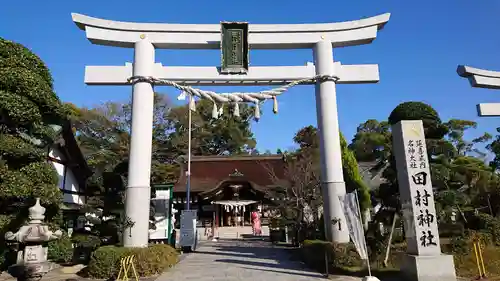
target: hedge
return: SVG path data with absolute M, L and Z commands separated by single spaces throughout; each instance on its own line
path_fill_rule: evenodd
M 477 266 L 472 245 L 475 238 L 480 240 L 487 273 L 489 278 L 493 280 L 500 280 L 500 248 L 496 246 L 490 233 L 467 231 L 464 235 L 453 237 L 449 243 L 441 244 L 442 252 L 453 255 L 456 269 L 457 275 L 461 277 L 477 277 Z M 321 272 L 325 273 L 325 252 L 328 255 L 329 273 L 351 274 L 360 272 L 364 274 L 366 266 L 357 253 L 353 244 L 338 244 L 317 240 L 306 240 L 301 248 L 302 260 L 310 267 Z M 379 270 L 385 267 L 382 264 L 385 253 L 370 253 L 370 263 L 372 267 L 372 272 L 376 272 L 377 276 L 391 272 L 386 269 L 398 270 L 401 265 L 401 257 L 406 253 L 406 243 L 400 244 L 392 245 L 388 263 L 388 268 L 381 271 Z
M 321 272 L 325 272 L 325 257 L 328 257 L 329 272 L 342 272 L 346 270 L 358 270 L 366 267 L 365 262 L 361 260 L 357 252 L 353 243 L 344 244 L 340 244 L 319 240 L 305 240 L 302 249 L 302 259 L 307 265 Z M 397 244 L 391 246 L 391 254 L 388 261 L 390 268 L 399 268 L 400 255 L 406 251 L 406 244 Z M 379 255 L 370 252 L 370 249 L 368 249 L 370 257 L 370 264 L 374 267 L 381 267 L 384 259 L 384 255 Z
M 58 263 L 67 263 L 72 261 L 73 257 L 73 247 L 72 242 L 69 236 L 65 232 L 62 237 L 58 239 L 48 242 L 48 259 Z
M 328 256 L 329 266 L 333 268 L 352 267 L 363 266 L 363 261 L 359 259 L 359 257 L 353 244 L 352 243 L 346 244 L 338 244 L 320 240 L 305 240 L 302 249 L 302 256 L 306 264 L 315 269 L 321 272 L 325 272 L 325 258 Z
M 150 245 L 146 248 L 128 248 L 113 246 L 104 246 L 99 248 L 93 252 L 87 269 L 87 273 L 89 277 L 98 279 L 105 278 L 116 278 L 119 272 L 121 258 L 130 255 L 135 255 L 134 264 L 138 274 L 142 277 L 150 276 L 159 274 L 176 264 L 178 261 L 178 252 L 170 246 L 165 244 L 153 244 L 155 245 Z
M 87 234 L 82 234 L 78 233 L 73 235 L 71 239 L 74 244 L 74 261 L 80 263 L 88 264 L 92 253 L 94 251 L 101 245 L 101 240 L 98 236 Z

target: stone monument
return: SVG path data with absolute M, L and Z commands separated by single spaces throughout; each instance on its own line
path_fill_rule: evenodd
M 45 209 L 40 203 L 37 197 L 35 205 L 29 208 L 29 223 L 23 226 L 15 233 L 9 231 L 5 235 L 5 240 L 9 242 L 19 243 L 16 264 L 9 268 L 9 272 L 20 281 L 40 280 L 43 276 L 53 268 L 53 263 L 47 262 L 47 255 L 48 249 L 44 244 L 49 241 L 60 238 L 62 234 L 60 230 L 53 232 L 49 230 L 48 226 L 43 224 Z
M 407 245 L 407 252 L 402 262 L 401 271 L 409 281 L 456 281 L 456 277 L 453 256 L 441 254 L 441 250 L 430 170 L 422 120 L 416 120 L 408 121 L 404 120 L 392 126 L 393 144 L 393 151 L 395 156 L 397 168 L 397 177 L 402 208 Z

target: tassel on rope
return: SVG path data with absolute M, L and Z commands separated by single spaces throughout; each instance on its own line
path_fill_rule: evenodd
M 223 115 L 223 104 L 221 104 L 219 108 L 218 115 L 219 117 Z
M 235 102 L 234 107 L 233 115 L 237 117 L 240 117 L 239 106 L 238 102 Z
M 255 120 L 259 120 L 260 118 L 260 109 L 259 104 L 257 101 L 255 104 L 254 110 L 255 108 L 255 111 L 254 116 Z
M 273 96 L 273 113 L 276 114 L 278 113 L 278 104 L 276 96 Z
M 190 110 L 195 112 L 196 110 L 196 104 L 193 96 L 191 95 L 190 94 L 189 104 L 189 108 Z
M 218 110 L 217 105 L 214 101 L 213 105 L 212 116 L 213 119 L 218 119 L 219 115 L 218 112 L 219 114 Z

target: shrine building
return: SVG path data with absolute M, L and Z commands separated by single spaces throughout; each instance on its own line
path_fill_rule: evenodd
M 245 155 L 241 156 L 193 156 L 191 162 L 191 209 L 198 210 L 199 226 L 209 226 L 215 221 L 217 226 L 241 226 L 250 225 L 250 211 L 260 210 L 265 223 L 268 212 L 268 205 L 275 199 L 270 197 L 270 192 L 285 175 L 285 160 L 284 155 Z M 179 211 L 185 209 L 186 202 L 187 174 L 187 165 L 183 166 L 180 178 L 174 186 L 173 193 L 173 207 Z M 176 215 L 178 223 L 180 211 Z

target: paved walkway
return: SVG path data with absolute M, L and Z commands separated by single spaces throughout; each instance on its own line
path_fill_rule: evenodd
M 305 281 L 320 280 L 325 279 L 322 275 L 313 271 L 307 269 L 299 262 L 291 260 L 285 248 L 274 247 L 268 242 L 256 240 L 251 241 L 245 240 L 222 240 L 218 242 L 206 242 L 193 253 L 185 255 L 185 258 L 170 271 L 159 277 L 156 281 L 180 281 L 189 280 L 206 281 L 210 280 L 227 281 Z M 346 281 L 355 280 L 360 280 L 358 277 L 353 279 L 341 279 Z

